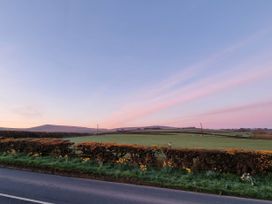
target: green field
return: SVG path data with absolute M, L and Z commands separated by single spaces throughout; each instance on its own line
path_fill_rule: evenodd
M 86 136 L 82 137 L 66 138 L 76 143 L 83 142 L 107 142 L 123 144 L 129 144 L 152 145 L 166 146 L 171 142 L 172 147 L 179 148 L 193 148 L 216 149 L 235 148 L 239 149 L 258 150 L 272 150 L 272 140 L 251 139 L 247 138 L 241 138 L 218 136 L 206 135 L 202 136 L 198 134 L 177 133 L 173 133 L 169 134 L 118 134 L 114 134 L 94 136 Z

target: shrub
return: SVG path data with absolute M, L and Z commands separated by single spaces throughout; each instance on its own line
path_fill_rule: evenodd
M 83 136 L 90 135 L 89 133 L 78 133 L 60 132 L 38 132 L 24 131 L 6 130 L 0 130 L 0 137 L 7 138 L 61 138 L 70 137 L 74 137 L 78 136 L 79 137 Z
M 140 145 L 123 145 L 104 143 L 87 142 L 85 143 L 78 144 L 76 148 L 80 156 L 85 157 L 89 157 L 93 160 L 104 163 L 120 163 L 120 159 L 125 158 L 123 157 L 129 158 L 129 164 L 134 165 L 145 165 L 160 168 L 164 167 L 176 169 L 189 169 L 193 171 L 204 171 L 210 170 L 218 172 L 235 173 L 240 175 L 246 172 L 254 174 L 259 173 L 266 173 L 272 171 L 272 152 L 232 150 L 219 151 L 221 150 L 180 149 L 176 149 L 164 147 L 163 148 L 139 146 Z M 162 161 L 161 158 L 165 158 Z
M 11 151 L 19 153 L 33 154 L 38 154 L 42 156 L 48 155 L 57 156 L 64 156 L 73 153 L 73 149 L 70 147 L 74 144 L 67 140 L 65 140 L 48 138 L 38 139 L 33 139 L 27 138 L 23 139 L 5 138 L 0 138 L 0 152 L 11 152 Z
M 157 160 L 156 153 L 156 149 L 155 149 L 151 147 L 147 147 L 135 145 L 120 145 L 108 143 L 99 143 L 88 142 L 84 143 L 81 143 L 76 146 L 77 151 L 79 151 L 80 156 L 83 157 L 89 157 L 96 161 L 104 163 L 119 163 L 121 157 L 122 158 L 126 158 L 126 159 L 129 163 L 133 165 L 144 164 L 151 166 L 155 166 Z
M 163 151 L 168 159 L 172 160 L 176 168 L 190 168 L 194 171 L 205 170 L 210 170 L 222 172 L 234 173 L 241 174 L 247 172 L 254 173 L 266 173 L 272 171 L 272 154 L 268 152 L 253 151 L 233 150 L 227 150 L 223 151 L 217 150 L 195 150 L 183 149 L 185 150 L 177 149 L 170 149 L 164 148 Z
M 164 168 L 169 170 L 174 169 L 186 170 L 187 172 L 208 171 L 230 173 L 235 173 L 241 175 L 245 173 L 255 174 L 260 173 L 262 174 L 272 172 L 272 151 L 245 151 L 232 149 L 228 150 L 212 150 L 190 149 L 176 149 L 169 147 L 164 147 L 160 148 L 155 146 L 151 147 L 136 145 L 121 145 L 109 143 L 99 143 L 91 142 L 81 143 L 75 146 L 74 146 L 72 142 L 66 140 L 49 138 L 37 139 L 27 138 L 23 139 L 5 138 L 0 138 L 0 152 L 7 152 L 11 154 L 21 153 L 30 154 L 34 156 L 44 156 L 48 155 L 55 156 L 74 156 L 81 157 L 85 161 L 92 160 L 101 164 L 106 163 L 110 164 L 129 165 L 137 167 L 141 166 L 148 168 Z

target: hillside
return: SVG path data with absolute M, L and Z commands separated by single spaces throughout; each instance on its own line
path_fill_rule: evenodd
M 93 133 L 97 131 L 97 129 L 93 128 L 81 127 L 77 126 L 73 126 L 55 125 L 51 125 L 47 124 L 49 125 L 43 125 L 26 129 L 26 131 L 44 132 L 63 132 L 86 133 Z

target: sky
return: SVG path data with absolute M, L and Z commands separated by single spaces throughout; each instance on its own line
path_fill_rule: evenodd
M 110 128 L 134 126 L 163 125 L 181 127 L 193 126 L 199 127 L 201 122 L 205 128 L 272 128 L 272 0 L 139 0 L 135 1 L 123 0 L 49 0 L 45 1 L 27 0 L 0 0 L 0 127 L 30 127 L 45 124 L 72 125 L 81 126 Z

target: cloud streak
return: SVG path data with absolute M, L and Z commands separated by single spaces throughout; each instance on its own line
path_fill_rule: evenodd
M 199 116 L 214 115 L 228 113 L 232 113 L 241 112 L 254 109 L 258 109 L 267 108 L 267 107 L 272 109 L 272 100 L 270 101 L 264 101 L 256 103 L 249 104 L 243 105 L 238 106 L 226 107 L 216 110 L 215 110 L 201 114 L 197 115 Z
M 237 118 L 237 114 L 238 115 L 242 115 L 245 113 L 251 113 L 251 111 L 261 111 L 265 110 L 267 113 L 267 110 L 271 110 L 272 113 L 272 99 L 266 99 L 268 100 L 259 101 L 242 105 L 237 105 L 227 106 L 219 108 L 206 111 L 202 113 L 184 116 L 170 119 L 170 120 L 163 121 L 167 124 L 182 124 L 182 123 L 190 121 L 190 122 L 195 123 L 198 121 L 208 121 L 213 117 L 217 118 L 218 117 L 224 118 L 224 120 L 226 116 L 230 116 L 232 121 L 235 121 L 235 118 Z M 243 121 L 238 122 L 242 122 L 248 119 L 252 121 L 252 117 L 248 118 L 244 118 Z M 270 116 L 269 115 L 270 119 L 272 118 L 271 114 Z M 236 117 L 233 117 L 235 115 Z
M 231 90 L 244 85 L 252 83 L 272 75 L 272 68 L 271 64 L 257 65 L 254 67 L 249 60 L 244 64 L 240 64 L 235 67 L 230 67 L 227 71 L 223 68 L 223 73 L 220 69 L 215 71 L 213 74 L 204 76 L 200 75 L 206 70 L 223 59 L 230 57 L 241 49 L 249 45 L 268 33 L 270 33 L 270 30 L 263 30 L 246 38 L 235 44 L 209 56 L 205 60 L 188 67 L 168 78 L 162 82 L 151 88 L 147 88 L 135 97 L 129 104 L 125 104 L 119 109 L 113 113 L 109 117 L 104 120 L 104 125 L 107 127 L 116 127 L 153 114 L 174 106 L 189 103 L 224 91 Z M 185 82 L 199 75 L 201 77 L 197 80 L 193 80 L 188 83 Z
M 41 111 L 35 107 L 31 106 L 19 106 L 21 107 L 14 108 L 12 112 L 20 116 L 28 119 L 31 118 L 41 118 L 43 115 Z
M 271 32 L 271 29 L 264 29 L 257 32 L 234 44 L 218 52 L 212 54 L 207 57 L 203 60 L 190 66 L 188 66 L 184 68 L 180 71 L 167 78 L 167 79 L 156 85 L 146 90 L 144 90 L 144 95 L 142 92 L 140 96 L 142 98 L 150 99 L 159 98 L 166 93 L 171 92 L 176 86 L 180 85 L 184 86 L 184 84 L 182 84 L 205 71 L 208 68 L 213 65 L 217 62 L 230 56 L 234 53 L 245 47 L 258 39 Z M 204 76 L 201 77 L 204 78 Z
M 178 90 L 175 90 L 170 97 L 155 103 L 143 103 L 137 106 L 127 108 L 122 110 L 117 114 L 114 115 L 106 121 L 107 126 L 115 127 L 121 124 L 125 124 L 126 122 L 135 120 L 163 110 L 177 105 L 183 105 L 194 101 L 200 99 L 219 93 L 229 90 L 236 89 L 237 87 L 252 83 L 270 76 L 272 75 L 272 66 L 270 65 L 261 70 L 257 68 L 253 69 L 252 68 L 245 72 L 244 71 L 236 72 L 234 76 L 230 76 L 226 77 L 225 75 L 219 76 L 213 76 L 208 79 L 204 80 L 192 85 L 191 87 L 183 87 Z

